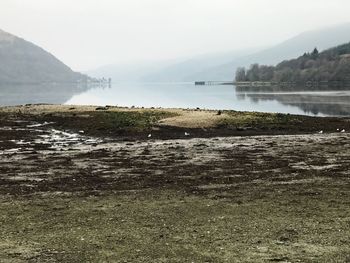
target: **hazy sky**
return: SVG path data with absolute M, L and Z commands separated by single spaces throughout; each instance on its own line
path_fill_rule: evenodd
M 280 42 L 303 31 L 341 23 L 350 22 L 350 0 L 0 0 L 0 28 L 37 44 L 49 51 L 76 70 L 85 70 L 112 63 L 147 59 L 158 60 L 175 58 L 210 52 L 223 51 L 258 46 L 265 46 Z

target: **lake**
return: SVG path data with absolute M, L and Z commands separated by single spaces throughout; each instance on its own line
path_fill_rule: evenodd
M 13 105 L 43 103 L 86 105 L 108 105 L 146 107 L 186 108 L 221 109 L 244 111 L 275 112 L 316 116 L 350 116 L 350 90 L 326 91 L 307 91 L 303 90 L 293 91 L 270 90 L 264 91 L 260 89 L 239 89 L 233 86 L 196 86 L 192 83 L 115 83 L 110 87 L 98 87 L 90 88 L 82 86 L 64 84 L 48 85 L 23 85 L 17 86 L 11 85 L 4 85 L 0 86 L 0 106 Z

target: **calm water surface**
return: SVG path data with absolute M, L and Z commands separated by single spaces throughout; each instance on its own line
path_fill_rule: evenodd
M 316 91 L 310 92 L 301 90 L 297 91 L 288 91 L 284 92 L 271 90 L 266 91 L 246 89 L 239 89 L 232 86 L 196 86 L 191 83 L 114 83 L 111 87 L 99 88 L 94 88 L 80 87 L 68 85 L 40 85 L 0 86 L 0 105 L 15 105 L 33 103 L 52 103 L 82 105 L 109 105 L 128 106 L 149 107 L 184 108 L 227 109 L 243 111 L 278 112 L 282 113 L 299 114 L 317 116 L 350 116 L 350 91 Z

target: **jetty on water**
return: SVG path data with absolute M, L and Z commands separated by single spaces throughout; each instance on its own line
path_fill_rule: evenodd
M 247 81 L 245 82 L 225 81 L 197 81 L 196 80 L 195 85 L 206 85 L 210 86 L 217 85 L 231 85 L 243 87 L 267 87 L 279 85 L 294 85 L 297 83 L 291 82 L 285 82 L 281 83 L 273 82 L 264 82 L 260 81 L 252 82 Z
M 271 86 L 275 85 L 275 83 L 269 82 L 243 82 L 225 81 L 197 81 L 196 80 L 195 85 L 202 86 L 206 86 L 225 85 L 233 85 L 243 87 L 256 87 Z
M 211 86 L 216 85 L 235 85 L 235 83 L 231 81 L 197 81 L 196 80 L 195 85 L 201 86 L 200 85 L 204 86 L 205 85 Z

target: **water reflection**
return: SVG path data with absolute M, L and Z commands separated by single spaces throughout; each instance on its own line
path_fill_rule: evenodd
M 196 86 L 191 83 L 117 83 L 110 87 L 100 87 L 74 84 L 12 85 L 0 85 L 0 106 L 11 105 L 33 104 L 40 103 L 86 105 L 110 105 L 127 106 L 177 108 L 225 109 L 245 111 L 275 112 L 316 116 L 350 116 L 350 91 L 318 91 L 306 92 L 301 89 L 297 91 L 288 91 L 284 88 L 236 88 L 232 86 Z
M 330 91 L 326 89 L 321 91 L 303 91 L 302 89 L 294 90 L 289 90 L 283 89 L 283 91 L 279 88 L 266 88 L 250 87 L 238 88 L 237 86 L 236 91 L 237 98 L 241 100 L 250 100 L 254 103 L 257 103 L 271 101 L 277 101 L 283 105 L 297 107 L 303 111 L 307 115 L 345 116 L 350 116 L 350 90 L 344 90 Z
M 86 85 L 78 84 L 65 83 L 63 84 L 23 84 L 19 85 L 9 84 L 4 84 L 0 85 L 0 106 L 7 106 L 29 104 L 45 103 L 52 104 L 63 104 L 72 97 L 77 94 L 85 92 L 90 89 Z

